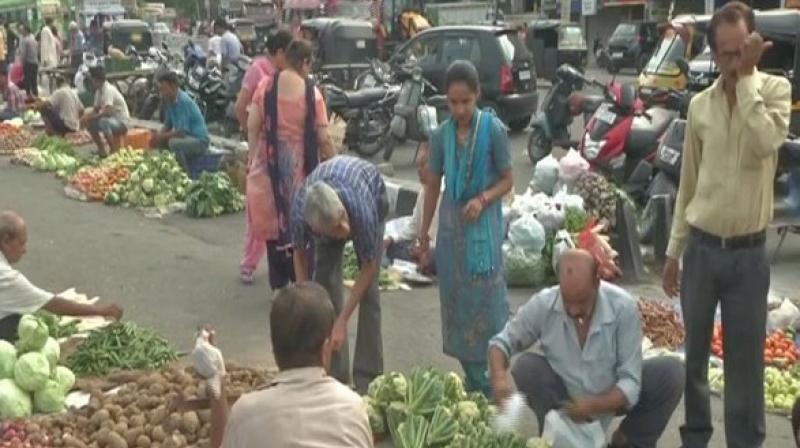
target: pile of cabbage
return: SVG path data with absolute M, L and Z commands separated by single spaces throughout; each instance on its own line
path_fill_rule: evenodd
M 166 151 L 155 151 L 146 154 L 133 170 L 127 182 L 116 185 L 106 197 L 105 202 L 110 205 L 127 205 L 133 207 L 166 207 L 176 202 L 183 202 L 187 189 L 191 182 L 173 154 Z
M 57 341 L 49 335 L 48 326 L 39 316 L 26 315 L 21 318 L 18 329 L 18 339 L 16 346 L 0 339 L 0 420 L 26 417 L 34 413 L 55 413 L 65 410 L 65 399 L 75 382 L 75 377 L 72 371 L 66 367 L 58 365 L 60 354 L 60 347 Z
M 363 396 L 373 434 L 377 437 L 390 436 L 395 447 L 404 448 L 450 447 L 455 448 L 526 448 L 546 446 L 540 438 L 527 439 L 510 432 L 496 432 L 491 424 L 498 411 L 483 394 L 476 392 L 466 392 L 461 378 L 454 372 L 445 373 L 432 369 L 414 368 L 408 377 L 398 372 L 391 372 L 378 376 L 370 383 L 367 396 Z

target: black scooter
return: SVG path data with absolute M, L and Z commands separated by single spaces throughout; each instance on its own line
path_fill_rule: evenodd
M 542 103 L 542 112 L 538 113 L 530 124 L 530 133 L 527 148 L 528 156 L 534 165 L 539 161 L 549 155 L 554 145 L 561 146 L 573 146 L 577 147 L 577 143 L 572 144 L 570 140 L 569 127 L 575 116 L 583 114 L 586 123 L 605 99 L 603 95 L 586 95 L 580 92 L 585 84 L 594 84 L 594 82 L 585 78 L 578 70 L 567 64 L 563 64 L 556 71 L 554 80 Z

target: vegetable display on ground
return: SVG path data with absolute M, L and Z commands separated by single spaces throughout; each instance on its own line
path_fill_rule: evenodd
M 9 155 L 22 148 L 30 146 L 32 140 L 30 132 L 27 128 L 16 126 L 6 123 L 0 123 L 0 155 Z
M 205 171 L 199 179 L 191 183 L 186 192 L 186 213 L 193 217 L 213 217 L 225 214 L 238 212 L 244 209 L 244 198 L 232 184 L 227 174 L 223 172 L 210 173 Z
M 675 349 L 683 345 L 685 336 L 685 332 L 681 321 L 676 310 L 664 304 L 651 300 L 641 298 L 637 301 L 642 321 L 643 334 L 650 339 L 654 346 Z
M 786 368 L 795 365 L 800 357 L 800 349 L 798 349 L 791 334 L 779 329 L 767 336 L 765 340 L 764 359 L 765 365 L 781 368 Z M 713 331 L 712 338 L 712 353 L 720 358 L 724 359 L 723 330 L 721 324 L 716 324 Z
M 128 181 L 115 186 L 105 199 L 106 203 L 110 205 L 124 204 L 136 207 L 165 207 L 173 203 L 183 201 L 190 180 L 176 160 L 173 154 L 163 151 L 158 151 L 146 154 L 142 161 L 133 169 Z
M 116 370 L 148 369 L 159 368 L 177 359 L 178 355 L 170 346 L 167 341 L 152 330 L 140 327 L 131 322 L 116 322 L 105 327 L 92 331 L 73 354 L 67 359 L 67 363 L 76 375 L 81 376 L 103 375 Z
M 118 185 L 126 182 L 130 179 L 131 173 L 129 169 L 125 167 L 105 167 L 86 166 L 79 169 L 69 180 L 69 184 L 77 190 L 85 194 L 88 199 L 92 201 L 104 201 L 109 193 Z

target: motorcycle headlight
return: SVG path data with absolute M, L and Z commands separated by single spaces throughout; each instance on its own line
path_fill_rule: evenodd
M 584 139 L 584 144 L 583 148 L 584 156 L 587 160 L 593 160 L 597 158 L 605 145 L 607 141 L 603 140 L 595 141 L 587 134 Z

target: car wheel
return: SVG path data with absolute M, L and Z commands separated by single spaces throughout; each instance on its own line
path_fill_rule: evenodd
M 527 152 L 532 164 L 536 165 L 541 160 L 549 155 L 552 149 L 552 142 L 547 137 L 542 129 L 538 127 L 534 127 L 529 136 L 527 148 Z
M 520 131 L 524 129 L 529 125 L 532 116 L 525 116 L 517 119 L 510 120 L 508 124 L 511 131 L 516 132 Z

